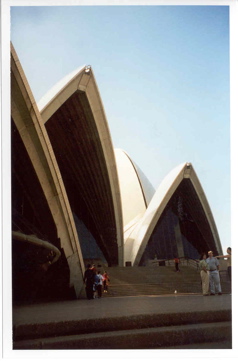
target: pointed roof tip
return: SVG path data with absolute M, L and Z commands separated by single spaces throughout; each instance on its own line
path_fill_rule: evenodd
M 82 66 L 77 68 L 62 78 L 48 90 L 42 98 L 37 103 L 38 108 L 41 113 L 47 105 L 55 98 L 75 79 L 80 76 L 84 73 L 88 75 L 93 75 L 93 71 L 91 65 L 84 65 Z
M 183 172 L 188 176 L 190 174 L 189 171 L 193 170 L 193 172 L 195 172 L 194 168 L 191 162 L 186 161 L 182 163 L 181 163 L 177 166 L 172 169 L 165 177 L 166 178 L 170 177 L 173 173 L 175 175 L 177 172 L 177 175 L 181 173 L 179 172 Z
M 180 167 L 192 167 L 192 163 L 187 161 L 185 161 L 181 163 L 177 166 Z
M 189 179 L 195 178 L 198 184 L 198 178 L 194 169 L 191 162 L 183 162 L 178 165 L 171 170 L 163 179 L 160 183 L 155 192 L 154 196 L 151 201 L 152 206 L 158 203 L 162 202 L 162 201 L 173 188 L 177 188 L 181 181 L 185 178 L 191 178 Z M 157 200 L 159 199 L 160 201 Z
M 86 74 L 90 74 L 92 70 L 92 69 L 91 65 L 85 65 L 84 67 L 84 71 Z

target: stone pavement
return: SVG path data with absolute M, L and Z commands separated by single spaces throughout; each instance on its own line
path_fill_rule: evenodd
M 202 324 L 210 325 L 214 323 L 213 329 L 216 330 L 216 326 L 231 321 L 231 295 L 213 296 L 209 296 L 205 297 L 199 294 L 185 294 L 181 295 L 177 295 L 122 297 L 105 298 L 90 300 L 85 299 L 50 303 L 39 304 L 17 307 L 13 307 L 13 320 L 14 340 L 25 343 L 28 339 L 58 337 L 72 337 L 72 335 L 117 331 L 134 330 L 142 329 L 167 327 L 171 325 L 175 327 L 183 325 L 187 327 L 192 324 Z M 24 348 L 24 344 L 20 347 Z

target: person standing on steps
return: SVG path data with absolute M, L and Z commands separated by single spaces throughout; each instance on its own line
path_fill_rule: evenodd
M 105 271 L 103 275 L 103 289 L 104 291 L 102 292 L 107 293 L 108 291 L 108 286 L 109 282 L 110 282 L 108 273 Z
M 224 255 L 216 256 L 216 258 L 226 258 L 227 260 L 227 270 L 229 278 L 231 284 L 232 286 L 231 279 L 231 275 L 232 271 L 231 270 L 232 262 L 231 247 L 228 247 L 227 250 L 227 255 Z
M 209 266 L 209 281 L 210 291 L 210 295 L 214 296 L 216 291 L 219 294 L 217 295 L 222 295 L 220 280 L 219 269 L 219 262 L 217 258 L 213 257 L 213 252 L 211 251 L 208 252 L 208 257 L 206 260 Z
M 175 270 L 176 272 L 180 272 L 179 265 L 180 261 L 178 257 L 175 257 L 174 260 L 175 266 Z
M 231 247 L 228 247 L 227 250 L 227 255 L 224 255 L 216 256 L 216 258 L 227 258 L 227 267 L 228 275 L 231 283 L 231 270 L 232 262 Z
M 97 297 L 97 288 L 99 281 L 98 275 L 97 274 L 96 269 L 93 269 L 93 281 L 94 279 L 93 286 L 93 299 L 96 299 Z
M 103 276 L 102 276 L 100 271 L 98 271 L 97 274 L 97 287 L 96 285 L 97 289 L 96 287 L 97 291 L 97 294 L 98 298 L 101 298 L 102 296 L 103 278 Z
M 202 286 L 202 290 L 203 296 L 208 296 L 209 294 L 209 265 L 206 261 L 207 255 L 206 257 L 206 253 L 203 253 L 201 256 L 199 264 L 200 275 L 201 277 Z
M 86 295 L 88 300 L 91 299 L 93 299 L 93 293 L 94 277 L 94 273 L 91 267 L 91 264 L 88 264 L 87 267 L 86 272 L 85 270 L 83 280 L 86 286 L 85 288 L 86 290 Z

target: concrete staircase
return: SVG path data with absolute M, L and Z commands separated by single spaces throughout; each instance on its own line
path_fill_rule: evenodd
M 222 306 L 220 302 L 222 297 L 204 297 L 199 295 L 181 296 L 154 296 L 107 298 L 96 300 L 89 300 L 74 301 L 50 305 L 38 305 L 22 311 L 28 312 L 28 317 L 24 317 L 21 313 L 18 318 L 21 322 L 16 322 L 14 329 L 14 335 L 13 350 L 19 350 L 27 349 L 31 350 L 70 349 L 142 349 L 191 348 L 213 348 L 220 349 L 232 347 L 232 339 L 230 295 L 223 295 Z
M 228 349 L 232 347 L 231 307 L 230 285 L 224 273 L 221 277 L 222 282 L 223 296 L 205 297 L 201 296 L 201 284 L 199 272 L 195 269 L 184 266 L 180 266 L 181 272 L 175 272 L 173 267 L 126 267 L 103 268 L 108 272 L 110 280 L 109 293 L 103 293 L 102 299 L 92 300 L 84 300 L 34 305 L 14 309 L 13 349 L 43 349 L 47 350 L 54 349 L 166 349 L 170 348 L 199 349 Z
M 103 293 L 103 297 L 120 297 L 127 296 L 150 295 L 157 295 L 174 294 L 175 291 L 180 294 L 192 294 L 201 293 L 201 280 L 199 271 L 191 267 L 185 266 L 180 266 L 180 272 L 175 272 L 174 267 L 153 266 L 155 267 L 119 267 L 105 268 L 109 275 L 110 280 L 108 293 Z M 226 272 L 221 272 L 221 284 L 223 293 L 231 293 L 231 288 L 230 283 L 226 275 Z

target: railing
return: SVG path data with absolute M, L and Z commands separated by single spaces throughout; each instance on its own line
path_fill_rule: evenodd
M 49 250 L 49 254 L 52 254 L 52 258 L 50 261 L 51 264 L 55 263 L 59 258 L 61 255 L 61 253 L 59 249 L 52 244 L 46 241 L 40 239 L 33 235 L 27 235 L 19 232 L 13 231 L 12 232 L 12 236 L 14 240 L 17 240 L 23 242 L 27 242 L 34 245 L 45 248 L 45 249 Z

